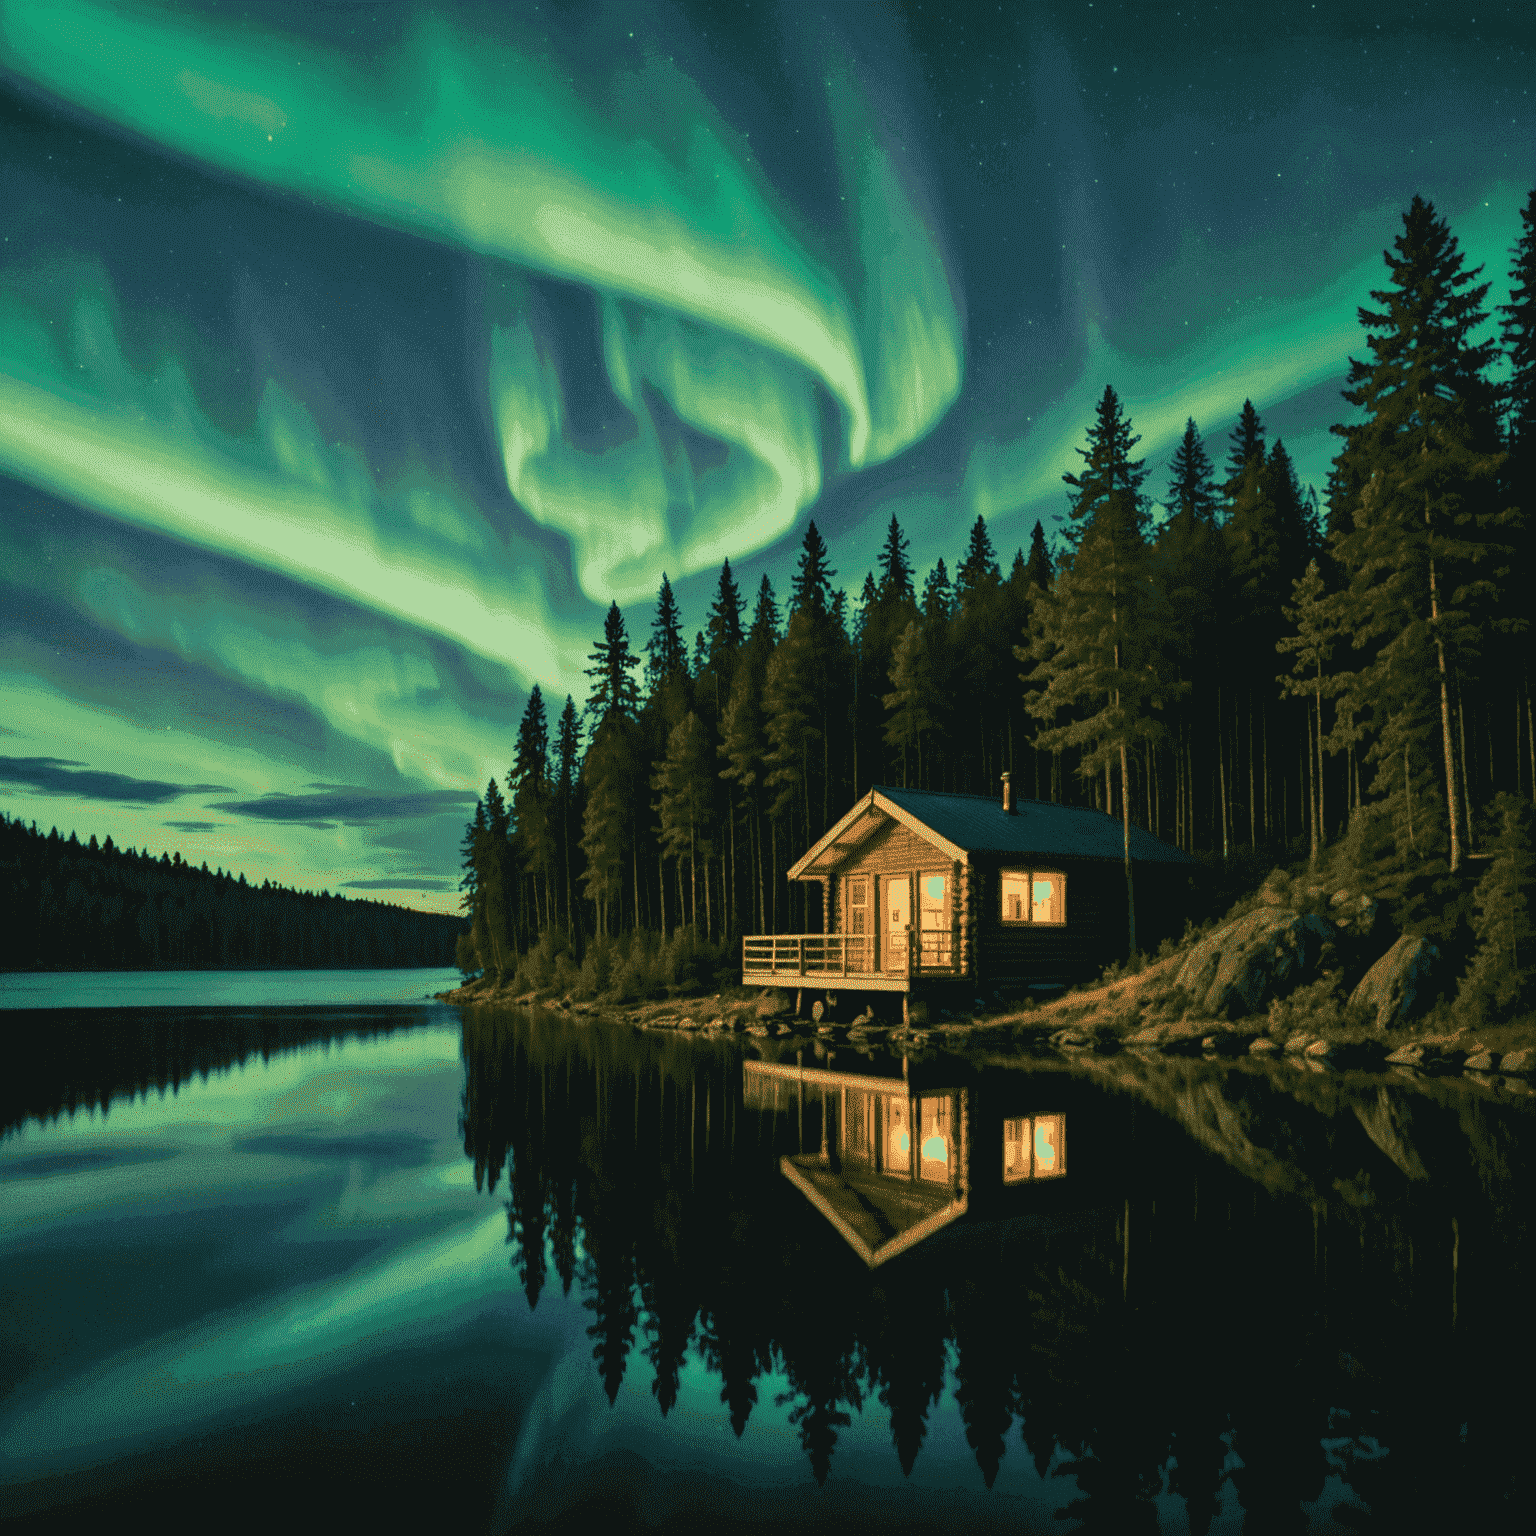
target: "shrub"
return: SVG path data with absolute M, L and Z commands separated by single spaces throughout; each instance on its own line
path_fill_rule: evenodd
M 615 957 L 615 942 L 604 935 L 593 940 L 581 965 L 574 991 L 577 996 L 585 1000 L 595 998 L 608 990 L 612 979 Z
M 1536 966 L 1536 853 L 1533 849 L 1533 819 L 1530 804 L 1506 792 L 1499 793 L 1492 808 L 1495 826 L 1491 858 L 1471 900 L 1476 912 L 1470 924 L 1478 944 L 1457 997 L 1477 1025 L 1501 1023 L 1536 1006 Z
M 1374 1034 L 1374 1024 L 1367 1013 L 1350 1005 L 1344 990 L 1342 973 L 1336 969 L 1326 971 L 1314 980 L 1295 989 L 1289 996 L 1271 1000 L 1264 1032 L 1282 1042 L 1300 1031 L 1335 1038 L 1345 1034 Z

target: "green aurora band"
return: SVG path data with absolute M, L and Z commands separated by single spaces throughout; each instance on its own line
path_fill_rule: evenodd
M 491 343 L 490 396 L 510 488 L 536 520 L 571 537 L 582 590 L 595 602 L 646 596 L 664 567 L 681 576 L 772 543 L 820 493 L 823 456 L 815 383 L 836 400 L 844 424 L 834 461 L 849 469 L 888 458 L 924 436 L 958 395 L 963 371 L 961 324 L 943 260 L 899 176 L 860 85 L 836 72 L 825 81 L 848 217 L 846 278 L 839 278 L 822 236 L 804 227 L 690 78 L 657 57 L 609 79 L 599 113 L 545 62 L 501 46 L 472 42 L 441 21 L 423 17 L 392 54 L 368 68 L 306 44 L 209 19 L 113 10 L 76 0 L 41 7 L 0 2 L 0 63 L 73 104 L 218 169 L 492 258 L 589 286 L 601 297 L 609 381 L 637 418 L 634 438 L 601 454 L 576 451 L 560 439 L 562 386 L 519 310 L 502 302 L 487 318 Z M 5 402 L 22 417 L 0 437 L 0 454 L 12 472 L 134 521 L 151 521 L 142 475 L 98 476 L 88 489 L 58 484 L 61 453 L 82 425 L 24 393 Z M 696 476 L 668 458 L 637 403 L 641 380 L 664 395 L 683 422 L 730 445 L 727 462 Z M 161 526 L 186 538 L 185 481 L 206 479 L 206 466 L 184 462 Z M 230 549 L 257 559 L 267 544 L 256 528 Z M 177 458 L 173 445 L 152 442 L 138 456 Z M 333 552 L 311 539 L 307 567 Z M 417 608 L 437 606 L 424 591 L 409 599 Z M 236 499 L 263 500 L 249 486 Z

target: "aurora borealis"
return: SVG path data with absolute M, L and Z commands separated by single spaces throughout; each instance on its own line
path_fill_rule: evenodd
M 641 642 L 665 570 L 693 635 L 725 556 L 749 594 L 766 570 L 783 597 L 807 518 L 814 516 L 852 598 L 894 512 L 920 569 L 956 557 L 978 512 L 1006 560 L 1040 517 L 1050 532 L 1066 512 L 1061 482 L 1106 382 L 1123 398 L 1161 492 L 1166 461 L 1191 414 L 1217 459 L 1246 396 L 1321 494 L 1361 305 L 1412 195 L 1428 196 L 1504 301 L 1518 209 L 1536 176 L 1536 23 L 1524 8 L 1171 5 L 598 5 L 109 4 L 94 0 L 0 0 L 0 614 L 0 805 L 8 814 L 278 880 L 449 910 L 456 905 L 460 830 L 487 778 L 505 774 L 527 689 L 585 697 L 584 659 L 614 598 Z

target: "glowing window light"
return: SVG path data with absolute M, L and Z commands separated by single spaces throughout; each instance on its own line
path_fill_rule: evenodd
M 1031 1175 L 1029 1151 L 1031 1143 L 1031 1123 L 1028 1117 L 1005 1118 L 1003 1134 L 1003 1176 L 1005 1182 L 1016 1182 L 1028 1179 Z
M 909 1169 L 911 1144 L 905 1104 L 901 1099 L 888 1098 L 886 1102 L 887 1108 L 887 1147 L 885 1165 L 888 1170 L 894 1172 L 905 1172 Z
M 947 1095 L 922 1099 L 922 1138 L 920 1144 L 920 1177 L 936 1181 L 947 1181 L 949 1177 L 949 1103 Z
M 1032 905 L 1033 920 L 1038 923 L 1054 923 L 1060 921 L 1059 892 L 1062 881 L 1059 875 L 1036 873 L 1033 878 Z
M 1029 917 L 1029 902 L 1028 877 L 1026 873 L 1015 871 L 1003 871 L 1001 878 L 1002 900 L 1002 917 L 1008 921 L 1027 921 Z
M 1034 1122 L 1033 1155 L 1036 1177 L 1056 1176 L 1064 1171 L 1064 1136 L 1063 1117 L 1059 1115 L 1037 1117 Z

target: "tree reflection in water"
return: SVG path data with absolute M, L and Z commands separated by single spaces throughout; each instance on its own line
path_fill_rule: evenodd
M 1244 1152 L 1224 1156 L 1208 1134 L 1201 1144 L 1149 1087 L 1056 1070 L 964 1069 L 973 1164 L 998 1163 L 997 1190 L 935 1236 L 872 1270 L 779 1170 L 780 1157 L 817 1153 L 823 1139 L 819 1088 L 746 1101 L 737 1044 L 585 1027 L 538 1013 L 466 1014 L 462 1133 L 478 1186 L 495 1193 L 504 1174 L 513 1264 L 532 1307 L 546 1282 L 546 1249 L 566 1290 L 576 1281 L 592 1314 L 593 1357 L 612 1403 L 638 1336 L 661 1414 L 671 1409 L 690 1349 L 709 1366 L 738 1437 L 759 1405 L 758 1382 L 780 1371 L 790 1390 L 779 1396 L 818 1480 L 826 1480 L 840 1433 L 872 1397 L 889 1410 L 895 1454 L 912 1471 L 950 1370 L 964 1432 L 988 1487 L 1019 1441 L 1038 1471 L 1076 1478 L 1070 1513 L 1092 1531 L 1156 1530 L 1156 1498 L 1180 1498 L 1195 1536 L 1235 1497 L 1249 1531 L 1304 1531 L 1331 1505 L 1334 1519 L 1385 1528 L 1500 1528 L 1518 1505 L 1531 1411 L 1509 1388 L 1531 1368 L 1529 1330 L 1502 1325 L 1521 1316 L 1531 1233 L 1505 1183 L 1529 1184 L 1530 1114 L 1479 1117 L 1431 1085 L 1397 1115 L 1435 1155 L 1436 1177 L 1416 1178 L 1352 1102 L 1319 1106 L 1248 1077 L 1226 1084 Z M 1044 1109 L 1065 1111 L 1071 1163 L 1062 1180 L 1003 1190 L 1004 1120 Z M 1344 1193 L 1309 1201 L 1294 1192 L 1321 1137 Z M 1463 1348 L 1470 1316 L 1485 1343 L 1498 1331 L 1501 1348 Z M 1242 1165 L 1254 1146 L 1265 1148 L 1265 1180 Z

